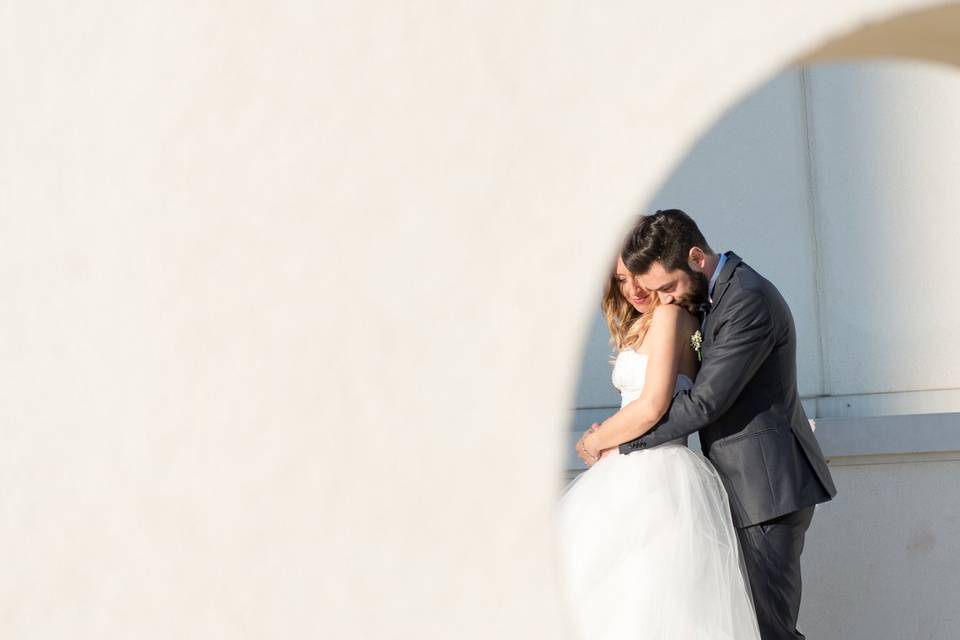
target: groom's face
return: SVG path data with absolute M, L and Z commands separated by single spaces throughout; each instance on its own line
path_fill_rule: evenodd
M 691 265 L 689 272 L 683 269 L 667 270 L 661 261 L 655 261 L 647 272 L 639 275 L 640 282 L 644 288 L 652 292 L 656 292 L 662 304 L 677 304 L 692 310 L 707 300 L 709 280 L 700 269 L 699 265 Z

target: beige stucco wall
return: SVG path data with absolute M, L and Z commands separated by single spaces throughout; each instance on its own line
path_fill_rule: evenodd
M 567 410 L 589 298 L 624 213 L 647 199 L 700 132 L 743 92 L 835 33 L 927 3 L 860 0 L 808 1 L 792 10 L 757 0 L 730 7 L 707 2 L 565 6 L 532 1 L 500 5 L 364 3 L 5 3 L 0 10 L 0 149 L 0 285 L 7 301 L 0 325 L 2 401 L 0 542 L 7 553 L 0 591 L 5 608 L 0 631 L 5 637 L 460 637 L 563 637 L 566 629 L 556 593 L 551 520 Z

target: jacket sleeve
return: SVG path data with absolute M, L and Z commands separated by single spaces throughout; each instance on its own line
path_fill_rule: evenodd
M 650 447 L 688 435 L 713 422 L 727 412 L 770 354 L 775 344 L 774 325 L 765 298 L 761 292 L 748 289 L 728 292 L 736 297 L 730 301 L 708 353 L 704 354 L 703 361 L 692 388 L 675 394 L 669 409 L 653 429 L 635 441 L 642 448 Z

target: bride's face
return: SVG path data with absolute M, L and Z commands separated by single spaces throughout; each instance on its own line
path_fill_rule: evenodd
M 623 262 L 622 258 L 618 258 L 616 270 L 616 278 L 619 284 L 621 295 L 638 311 L 645 314 L 652 307 L 653 299 L 652 294 L 641 286 L 637 277 L 630 273 Z

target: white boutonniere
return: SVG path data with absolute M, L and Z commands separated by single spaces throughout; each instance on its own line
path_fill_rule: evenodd
M 702 361 L 701 351 L 702 341 L 702 335 L 700 330 L 697 330 L 691 337 L 691 345 L 696 353 L 698 360 L 698 362 Z

